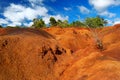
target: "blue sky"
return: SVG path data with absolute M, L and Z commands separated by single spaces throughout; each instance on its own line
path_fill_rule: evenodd
M 120 10 L 120 0 L 0 0 L 0 25 L 7 26 L 26 26 L 30 26 L 34 23 L 31 21 L 35 18 L 42 18 L 45 22 L 47 24 L 49 23 L 49 19 L 52 15 L 53 18 L 54 16 L 57 21 L 59 19 L 64 20 L 68 20 L 70 22 L 77 20 L 81 20 L 82 21 L 87 17 L 94 17 L 98 15 L 99 15 L 108 21 L 109 24 L 107 25 L 113 25 L 119 23 L 120 23 L 120 14 L 119 16 Z

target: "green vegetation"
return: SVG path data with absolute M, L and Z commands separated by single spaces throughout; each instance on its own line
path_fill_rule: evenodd
M 33 19 L 33 26 L 32 24 L 31 28 L 38 28 L 53 27 L 59 27 L 63 28 L 70 27 L 84 27 L 95 28 L 99 28 L 104 27 L 107 23 L 108 22 L 99 16 L 95 16 L 97 17 L 88 17 L 86 18 L 82 21 L 77 20 L 70 23 L 69 24 L 68 20 L 59 20 L 61 19 L 57 20 L 53 17 L 50 17 L 49 21 L 50 23 L 49 24 L 45 24 L 44 20 L 41 18 L 37 18 Z M 24 26 L 14 26 L 16 27 L 9 26 L 5 26 L 8 28 L 27 28 Z M 0 24 L 0 28 L 4 28 L 1 26 Z
M 83 22 L 79 21 L 73 21 L 71 24 L 71 26 L 76 27 L 84 27 L 85 25 Z
M 62 28 L 69 27 L 70 26 L 67 20 L 62 21 L 60 20 L 57 21 L 57 26 L 62 27 Z
M 83 27 L 87 26 L 88 27 L 89 25 L 89 28 L 100 28 L 106 25 L 107 23 L 108 22 L 99 16 L 95 16 L 97 17 L 87 17 L 83 22 L 76 20 L 78 21 L 73 21 L 72 23 L 68 23 L 68 21 L 67 20 L 61 21 L 63 20 L 58 20 L 56 21 L 57 20 L 53 17 L 50 17 L 50 26 L 58 26 L 63 28 L 68 27 Z
M 50 26 L 57 26 L 57 22 L 54 17 L 50 17 L 49 21 L 50 19 Z
M 48 28 L 49 27 L 59 27 L 63 28 L 70 27 L 86 27 L 92 32 L 94 40 L 95 40 L 97 48 L 101 50 L 103 50 L 103 46 L 102 42 L 99 37 L 97 32 L 96 31 L 95 32 L 96 28 L 100 28 L 105 26 L 107 23 L 108 22 L 99 16 L 95 16 L 97 17 L 88 17 L 83 21 L 79 21 L 79 20 L 71 22 L 70 24 L 68 21 L 69 20 L 57 20 L 53 17 L 50 17 L 49 21 L 50 21 Z M 34 20 L 33 18 L 33 26 L 32 24 L 31 28 L 45 28 L 47 26 L 42 18 L 38 19 L 39 18 L 35 18 Z M 27 28 L 22 26 L 14 26 L 16 27 L 9 26 L 5 27 L 8 28 Z M 4 28 L 1 26 L 0 24 L 0 28 Z
M 42 28 L 46 26 L 45 23 L 42 18 L 40 19 L 35 18 L 34 20 L 33 18 L 33 23 L 32 27 L 35 28 Z
M 6 28 L 25 28 L 22 26 L 13 26 L 15 27 L 11 26 L 6 26 Z
M 89 17 L 85 19 L 85 23 L 84 21 L 85 25 L 86 25 L 92 28 L 99 28 L 105 26 L 107 23 L 107 21 L 102 18 L 98 16 L 97 17 L 89 18 Z
M 99 37 L 97 32 L 96 32 L 96 28 L 100 28 L 105 26 L 107 23 L 107 21 L 102 18 L 98 16 L 97 17 L 91 18 L 86 18 L 84 22 L 87 27 L 89 28 L 93 35 L 93 37 L 96 43 L 96 47 L 100 50 L 102 51 L 104 48 L 102 41 Z M 91 28 L 95 28 L 95 29 L 91 29 Z

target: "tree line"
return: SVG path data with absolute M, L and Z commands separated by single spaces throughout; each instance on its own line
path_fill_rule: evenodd
M 49 22 L 50 20 L 49 27 L 55 27 L 56 26 L 64 28 L 67 27 L 84 27 L 88 26 L 92 28 L 96 28 L 105 26 L 107 23 L 108 22 L 99 16 L 95 16 L 97 17 L 88 17 L 83 21 L 81 21 L 77 20 L 70 23 L 66 20 L 63 21 L 59 19 L 60 20 L 56 20 L 54 17 L 50 17 Z M 46 25 L 42 18 L 38 19 L 37 18 L 33 20 L 33 24 L 32 27 L 37 28 L 42 28 L 46 27 Z
M 88 17 L 84 19 L 86 20 L 82 21 L 77 20 L 70 23 L 69 24 L 68 20 L 65 20 L 63 21 L 59 19 L 60 20 L 56 20 L 54 17 L 50 17 L 49 21 L 49 25 L 48 27 L 46 23 L 45 25 L 45 21 L 41 18 L 37 18 L 33 19 L 33 25 L 30 27 L 35 28 L 39 28 L 52 27 L 56 27 L 56 26 L 64 28 L 69 27 L 88 27 L 89 26 L 91 28 L 99 28 L 104 27 L 107 23 L 107 21 L 103 18 L 99 17 L 101 16 L 98 16 L 94 17 Z M 21 26 L 16 26 L 18 28 Z M 2 28 L 1 24 L 0 27 L 1 28 Z M 10 27 L 9 25 L 8 27 Z

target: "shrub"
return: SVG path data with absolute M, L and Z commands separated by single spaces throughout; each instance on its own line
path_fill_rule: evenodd
M 49 21 L 50 19 L 50 26 L 57 26 L 57 22 L 54 17 L 50 17 Z
M 98 16 L 97 17 L 89 18 L 90 17 L 86 18 L 84 23 L 86 24 L 84 25 L 87 25 L 92 28 L 97 28 L 105 26 L 107 23 L 107 21 L 102 18 Z
M 35 28 L 42 28 L 46 26 L 44 21 L 42 20 L 44 19 L 39 19 L 35 18 L 34 20 L 33 18 L 33 23 L 32 27 Z

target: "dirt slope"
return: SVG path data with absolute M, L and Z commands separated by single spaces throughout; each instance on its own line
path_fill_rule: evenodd
M 64 55 L 65 57 L 66 50 L 58 45 L 57 41 L 55 40 L 53 36 L 42 30 L 30 29 L 1 29 L 0 44 L 0 80 L 42 80 L 55 79 L 53 72 L 54 64 L 59 61 L 60 55 Z
M 92 33 L 87 29 L 81 28 L 63 28 L 65 29 L 61 28 L 53 28 L 49 29 L 50 28 L 46 29 L 46 31 L 55 36 L 58 42 L 63 46 L 70 49 L 74 52 L 80 49 L 84 49 L 88 46 L 94 47 L 90 45 L 94 45 L 94 41 L 92 37 Z
M 64 28 L 66 29 L 59 28 L 61 29 L 57 28 L 47 29 L 46 31 L 55 36 L 59 43 L 61 43 L 61 45 L 72 50 L 73 53 L 72 54 L 73 58 L 66 69 L 64 70 L 62 75 L 60 76 L 59 80 L 97 80 L 120 80 L 120 46 L 119 48 L 120 42 L 119 43 L 120 39 L 120 25 L 116 25 L 112 27 L 108 27 L 94 30 L 93 31 L 97 33 L 98 36 L 101 40 L 103 44 L 103 49 L 102 51 L 98 49 L 97 50 L 96 42 L 94 36 L 94 34 L 90 31 L 92 30 L 81 28 Z
M 83 28 L 60 28 L 56 27 L 44 29 L 43 30 L 37 29 L 16 29 L 18 28 L 12 29 L 0 29 L 0 80 L 97 80 L 120 80 L 120 46 L 119 48 L 120 42 L 120 34 L 120 25 L 116 25 L 112 27 L 108 27 L 94 30 L 97 34 L 101 40 L 103 44 L 103 50 L 99 50 L 96 45 L 96 43 L 93 32 L 91 32 L 91 30 Z

